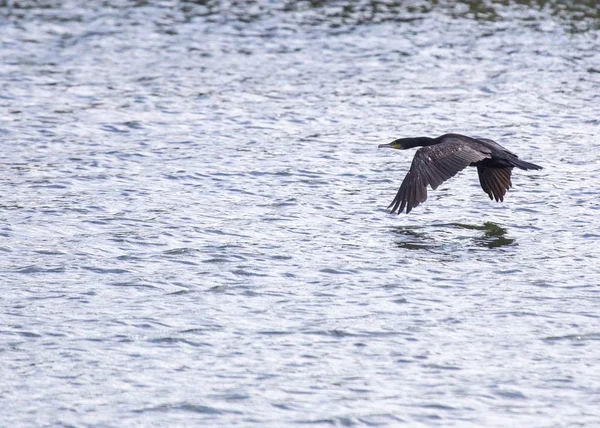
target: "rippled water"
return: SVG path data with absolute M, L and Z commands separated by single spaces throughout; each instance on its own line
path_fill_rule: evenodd
M 567 8 L 558 3 L 469 3 L 448 4 L 377 2 L 264 2 L 102 2 L 0 1 L 0 181 L 1 203 L 0 417 L 6 426 L 292 426 L 296 425 L 385 426 L 597 426 L 600 415 L 600 203 L 600 63 L 599 18 L 596 2 L 578 2 Z M 442 134 L 449 131 L 492 138 L 545 170 L 516 173 L 504 204 L 492 203 L 480 188 L 475 171 L 466 171 L 429 194 L 428 201 L 408 215 L 390 215 L 386 210 L 411 162 L 413 152 L 377 151 L 377 145 L 399 137 Z

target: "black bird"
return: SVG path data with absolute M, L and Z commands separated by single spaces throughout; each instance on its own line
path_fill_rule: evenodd
M 543 168 L 538 165 L 520 160 L 516 155 L 492 140 L 480 138 L 473 138 L 458 134 L 446 134 L 435 138 L 423 137 L 398 139 L 388 144 L 381 144 L 378 148 L 390 148 L 402 150 L 420 146 L 424 146 L 416 151 L 412 164 L 393 201 L 388 207 L 392 207 L 392 214 L 397 210 L 398 214 L 406 208 L 407 214 L 415 207 L 426 201 L 427 197 L 427 186 L 430 185 L 434 190 L 441 184 L 468 166 L 476 166 L 478 171 L 481 186 L 492 200 L 503 201 L 506 191 L 512 186 L 511 179 L 512 168 L 516 167 L 525 170 L 538 170 Z

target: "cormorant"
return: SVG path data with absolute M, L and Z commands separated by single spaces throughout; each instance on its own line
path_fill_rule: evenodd
M 425 137 L 409 138 L 400 138 L 388 144 L 380 144 L 378 148 L 389 148 L 403 150 L 420 146 L 424 146 L 416 151 L 412 164 L 393 201 L 388 207 L 392 207 L 391 214 L 397 210 L 398 214 L 406 208 L 407 214 L 415 207 L 426 201 L 427 197 L 427 186 L 430 185 L 434 190 L 441 184 L 468 166 L 476 166 L 481 186 L 492 200 L 502 201 L 507 190 L 512 187 L 511 178 L 511 170 L 515 167 L 525 170 L 538 170 L 543 168 L 538 165 L 520 160 L 516 155 L 492 140 L 480 138 L 473 138 L 458 134 L 447 134 L 434 138 Z

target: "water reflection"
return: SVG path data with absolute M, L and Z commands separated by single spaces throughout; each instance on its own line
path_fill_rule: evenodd
M 423 16 L 436 11 L 448 14 L 455 18 L 464 18 L 482 21 L 495 21 L 505 19 L 506 15 L 513 19 L 519 19 L 528 25 L 535 27 L 530 14 L 525 13 L 521 15 L 507 14 L 507 10 L 518 8 L 547 12 L 570 28 L 573 33 L 600 28 L 600 10 L 595 1 L 581 0 L 567 2 L 542 0 L 517 0 L 509 7 L 505 0 L 480 1 L 464 0 L 454 2 L 420 1 L 376 0 L 342 1 L 322 0 L 289 0 L 278 3 L 271 3 L 258 0 L 243 2 L 225 2 L 221 0 L 185 0 L 180 6 L 183 13 L 191 15 L 224 15 L 242 22 L 251 22 L 281 12 L 291 15 L 303 14 L 304 23 L 316 25 L 326 23 L 333 28 L 385 22 L 406 22 L 423 18 Z
M 420 227 L 403 226 L 393 227 L 392 232 L 403 237 L 398 241 L 396 242 L 396 246 L 400 248 L 411 250 L 430 249 L 436 246 L 433 240 L 427 233 L 417 231 Z
M 180 15 L 172 15 L 161 19 L 159 27 L 166 34 L 175 35 L 179 24 L 189 22 L 198 17 L 218 17 L 222 20 L 232 20 L 244 23 L 250 23 L 274 16 L 289 18 L 295 23 L 299 20 L 308 25 L 320 25 L 325 24 L 331 28 L 346 28 L 384 22 L 392 22 L 401 23 L 424 19 L 426 15 L 436 12 L 447 14 L 455 18 L 473 19 L 479 21 L 499 21 L 508 19 L 519 20 L 525 25 L 535 28 L 541 23 L 525 11 L 546 12 L 574 32 L 582 32 L 600 29 L 600 10 L 596 1 L 580 0 L 566 2 L 557 0 L 516 0 L 507 4 L 506 0 L 462 0 L 454 2 L 441 2 L 433 0 L 408 1 L 384 0 L 335 1 L 331 0 L 289 0 L 282 2 L 271 2 L 263 0 L 238 1 L 210 0 L 183 0 L 175 6 Z M 30 10 L 40 8 L 39 2 L 34 0 L 25 0 L 15 3 L 0 0 L 0 11 L 11 18 L 22 19 L 27 17 Z M 152 2 L 140 1 L 123 8 L 124 11 L 134 8 L 147 8 Z M 76 13 L 59 17 L 61 22 L 81 19 Z M 44 10 L 59 9 L 64 7 L 59 3 L 42 5 Z M 52 21 L 57 19 L 55 14 L 47 14 L 42 18 Z M 523 14 L 514 14 L 514 9 L 522 9 Z
M 484 222 L 483 225 L 475 225 L 459 223 L 452 223 L 423 226 L 400 226 L 392 228 L 392 232 L 401 238 L 396 242 L 396 247 L 411 250 L 427 250 L 444 247 L 448 244 L 447 239 L 443 239 L 437 230 L 428 232 L 428 229 L 472 230 L 482 232 L 482 234 L 477 236 L 466 236 L 453 233 L 449 238 L 452 242 L 461 241 L 468 239 L 474 244 L 479 247 L 496 248 L 516 245 L 515 239 L 506 237 L 507 229 L 493 222 Z
M 456 223 L 452 224 L 454 227 L 459 228 L 482 231 L 483 235 L 472 240 L 479 246 L 493 248 L 515 245 L 515 239 L 509 238 L 506 237 L 507 229 L 502 227 L 495 223 L 491 222 L 486 222 L 481 226 Z

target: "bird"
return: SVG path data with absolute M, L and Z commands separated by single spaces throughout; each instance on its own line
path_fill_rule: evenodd
M 388 144 L 380 144 L 377 148 L 389 148 L 403 150 L 421 146 L 416 152 L 409 170 L 392 202 L 388 207 L 399 214 L 406 208 L 406 214 L 427 200 L 427 185 L 434 190 L 445 181 L 449 179 L 468 166 L 477 167 L 481 187 L 491 200 L 502 202 L 507 190 L 512 187 L 511 176 L 514 167 L 525 170 L 541 170 L 541 166 L 520 160 L 518 156 L 491 139 L 469 137 L 461 134 L 449 133 L 436 138 L 422 137 L 397 139 Z

